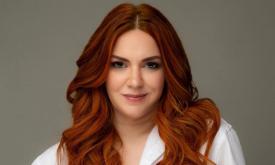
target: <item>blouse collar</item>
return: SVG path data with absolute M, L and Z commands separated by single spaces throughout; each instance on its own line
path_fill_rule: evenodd
M 159 161 L 162 157 L 165 150 L 165 146 L 163 141 L 162 140 L 159 135 L 158 129 L 159 128 L 155 125 L 152 130 L 148 136 L 141 158 L 140 163 L 140 165 L 152 165 L 156 163 L 156 161 Z

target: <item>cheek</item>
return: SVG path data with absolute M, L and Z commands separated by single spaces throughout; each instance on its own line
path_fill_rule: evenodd
M 147 78 L 147 83 L 151 88 L 152 89 L 156 90 L 156 92 L 162 93 L 162 91 L 164 84 L 164 76 L 163 72 L 158 72 L 153 75 L 148 75 Z
M 107 91 L 114 91 L 119 90 L 122 85 L 123 85 L 124 79 L 123 74 L 119 74 L 115 72 L 111 72 L 111 70 L 107 77 L 106 81 L 106 85 Z

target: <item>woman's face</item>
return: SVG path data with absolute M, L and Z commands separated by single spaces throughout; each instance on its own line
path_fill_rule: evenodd
M 136 29 L 122 34 L 118 39 L 115 45 L 113 52 L 110 69 L 107 77 L 106 84 L 107 93 L 114 108 L 115 118 L 118 120 L 135 120 L 143 118 L 143 117 L 153 115 L 156 109 L 164 87 L 164 75 L 161 62 L 159 49 L 154 39 L 148 34 L 140 30 Z

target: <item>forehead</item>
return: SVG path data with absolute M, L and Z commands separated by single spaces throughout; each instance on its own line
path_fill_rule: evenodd
M 159 48 L 158 48 L 157 44 L 153 38 L 148 34 L 138 29 L 135 29 L 124 33 L 118 38 L 113 50 L 113 55 L 114 55 L 126 58 L 145 58 L 151 56 L 160 56 Z

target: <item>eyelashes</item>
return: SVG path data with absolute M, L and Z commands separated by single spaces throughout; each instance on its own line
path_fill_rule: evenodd
M 152 70 L 156 70 L 160 68 L 161 66 L 161 64 L 157 62 L 147 62 L 142 66 L 144 67 Z M 120 61 L 115 61 L 111 62 L 111 67 L 114 68 L 118 68 L 116 69 L 122 68 L 126 68 L 127 66 L 128 65 L 124 62 Z
M 126 66 L 126 64 L 122 62 L 118 61 L 113 61 L 115 62 L 111 62 L 111 67 L 116 68 L 125 68 Z
M 148 62 L 147 61 L 146 66 L 151 69 L 156 69 L 160 68 L 160 64 L 156 62 Z

